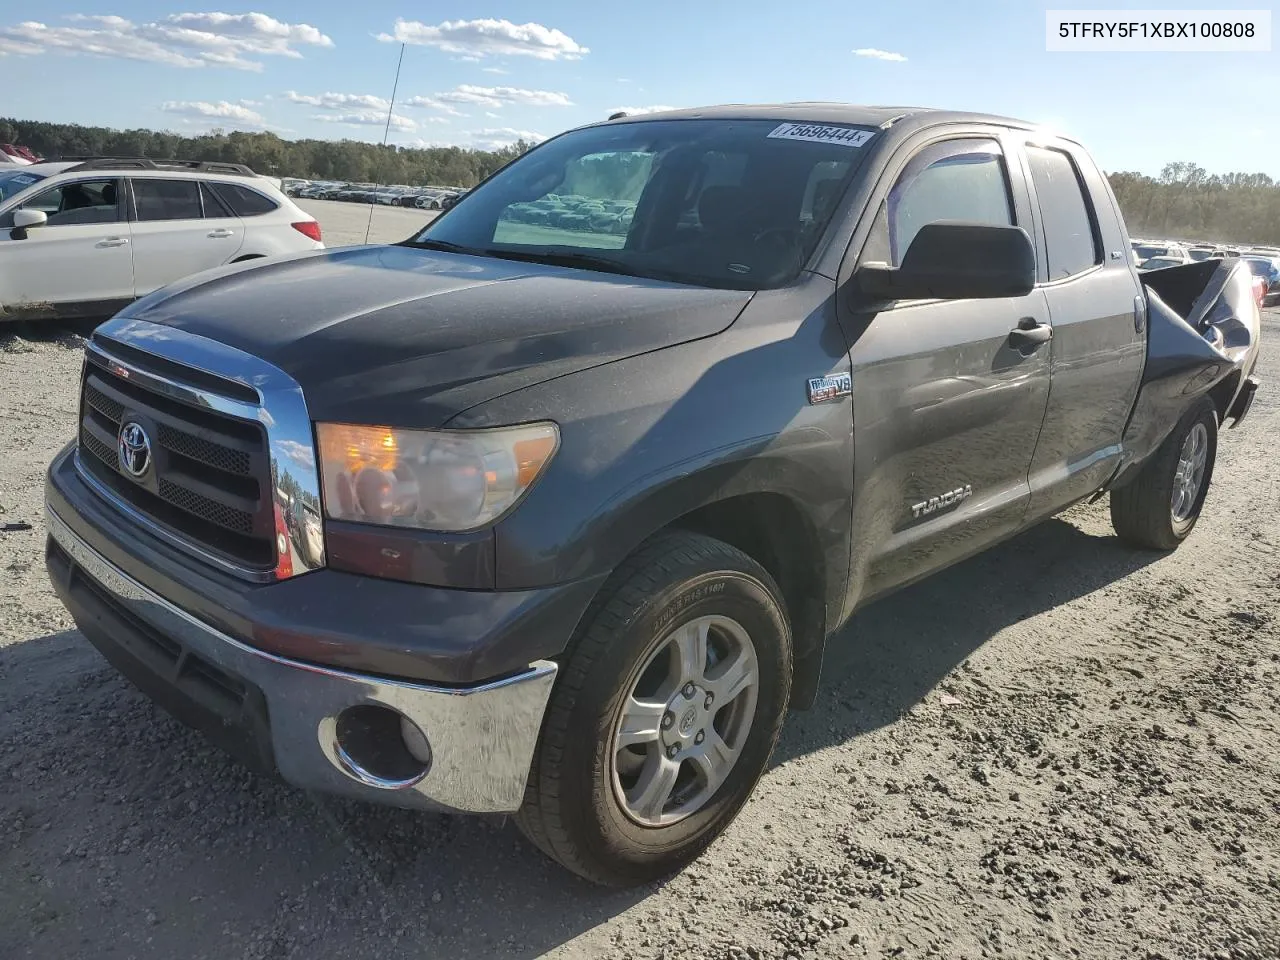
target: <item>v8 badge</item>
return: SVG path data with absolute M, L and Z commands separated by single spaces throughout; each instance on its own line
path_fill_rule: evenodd
M 811 405 L 835 400 L 850 395 L 852 386 L 851 373 L 837 373 L 822 377 L 810 378 L 807 383 L 808 400 Z

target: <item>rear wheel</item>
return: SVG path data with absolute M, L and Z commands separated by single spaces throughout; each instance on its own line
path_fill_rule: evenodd
M 1111 515 L 1114 528 L 1121 538 L 1136 547 L 1171 551 L 1189 536 L 1199 517 L 1211 480 L 1216 457 L 1218 422 L 1216 410 L 1211 400 L 1204 398 L 1193 407 L 1133 480 L 1111 494 Z
M 541 850 L 583 877 L 609 886 L 639 883 L 672 873 L 696 858 L 732 821 L 763 773 L 781 727 L 791 686 L 790 632 L 779 591 L 766 571 L 743 553 L 719 541 L 692 533 L 674 533 L 658 538 L 619 567 L 591 609 L 563 665 L 548 711 L 517 824 Z

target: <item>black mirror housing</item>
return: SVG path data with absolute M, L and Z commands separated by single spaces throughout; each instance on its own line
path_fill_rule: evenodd
M 939 220 L 921 227 L 903 257 L 901 266 L 896 268 L 883 263 L 871 263 L 860 266 L 854 276 L 859 291 L 868 297 L 878 300 L 938 299 L 975 299 L 1024 296 L 1034 288 L 1036 276 L 1034 247 L 1026 231 L 1017 226 Z

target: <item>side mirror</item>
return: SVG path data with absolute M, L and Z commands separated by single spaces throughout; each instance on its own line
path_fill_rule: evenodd
M 14 227 L 28 229 L 43 226 L 47 224 L 47 214 L 43 211 L 31 209 L 20 209 L 14 212 Z
M 896 269 L 884 263 L 871 263 L 860 266 L 853 275 L 858 289 L 868 297 L 879 300 L 994 298 L 1024 296 L 1033 289 L 1035 282 L 1035 253 L 1030 237 L 1022 227 L 951 221 L 938 221 L 921 226 Z

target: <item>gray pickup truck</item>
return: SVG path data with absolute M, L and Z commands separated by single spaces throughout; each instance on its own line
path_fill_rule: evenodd
M 813 702 L 825 645 L 863 604 L 1009 537 L 1079 501 L 1108 494 L 1117 535 L 1139 549 L 1173 550 L 1194 528 L 1209 488 L 1220 426 L 1240 422 L 1254 395 L 1260 318 L 1245 264 L 1216 260 L 1137 275 L 1121 217 L 1104 176 L 1080 145 L 1006 118 L 915 109 L 794 104 L 706 109 L 612 120 L 563 133 L 512 162 L 409 240 L 267 260 L 207 273 L 142 299 L 96 330 L 85 348 L 78 436 L 52 463 L 47 479 L 48 575 L 85 636 L 144 692 L 254 765 L 301 787 L 423 809 L 514 815 L 531 841 L 570 869 L 602 884 L 640 883 L 688 864 L 731 822 L 764 771 L 788 709 Z

